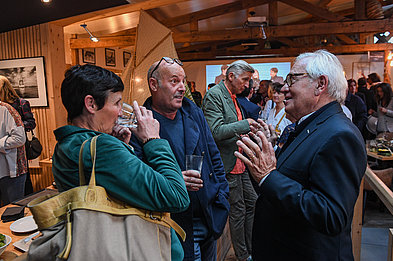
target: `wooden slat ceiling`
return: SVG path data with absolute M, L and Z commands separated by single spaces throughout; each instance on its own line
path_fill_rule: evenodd
M 383 45 L 373 44 L 373 35 L 393 30 L 393 0 L 282 0 L 278 1 L 267 0 L 146 0 L 78 16 L 54 22 L 65 26 L 65 34 L 72 34 L 71 49 L 102 47 L 123 47 L 135 45 L 135 27 L 138 23 L 138 10 L 143 9 L 173 31 L 173 36 L 179 56 L 182 60 L 205 60 L 223 57 L 266 55 L 292 56 L 305 51 L 324 47 L 336 53 L 361 53 L 369 51 L 381 51 L 393 49 L 392 44 L 387 43 L 391 36 L 379 36 L 380 41 Z M 251 27 L 244 25 L 249 16 L 266 17 L 268 25 L 262 30 L 261 26 Z M 80 28 L 80 24 L 85 22 L 88 24 L 89 29 L 99 36 L 101 41 L 97 43 L 89 41 L 84 31 Z M 267 38 L 263 39 L 265 34 Z

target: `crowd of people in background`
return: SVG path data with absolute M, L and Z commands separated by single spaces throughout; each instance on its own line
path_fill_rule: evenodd
M 351 78 L 347 80 L 348 89 L 345 101 L 341 105 L 344 112 L 360 130 L 364 139 L 371 139 L 380 133 L 387 132 L 393 132 L 393 108 L 391 102 L 393 94 L 390 84 L 382 82 L 380 76 L 376 73 L 370 73 L 367 77 L 364 75 L 356 80 Z M 283 77 L 278 75 L 278 69 L 274 67 L 270 69 L 270 79 L 258 79 L 253 76 L 260 75 L 254 72 L 248 85 L 242 93 L 236 95 L 239 103 L 245 115 L 256 120 L 260 118 L 268 124 L 274 125 L 279 136 L 287 126 L 293 124 L 293 118 L 284 110 L 285 104 L 285 100 L 284 95 L 280 95 L 280 90 L 285 84 Z M 218 80 L 224 80 L 223 76 L 226 72 L 228 65 L 221 66 L 222 74 L 216 77 L 216 82 L 208 84 L 207 91 L 218 84 Z M 196 92 L 194 100 L 199 107 L 200 93 Z M 190 82 L 191 90 L 195 90 L 195 82 Z

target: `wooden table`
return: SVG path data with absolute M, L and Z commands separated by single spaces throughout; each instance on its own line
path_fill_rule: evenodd
M 368 148 L 367 150 L 367 155 L 376 159 L 383 161 L 392 161 L 393 159 L 393 155 L 389 156 L 385 156 L 379 155 L 375 152 L 368 151 L 370 150 Z
M 14 222 L 10 222 L 4 223 L 0 220 L 0 233 L 10 236 L 12 239 L 11 243 L 8 245 L 6 249 L 0 257 L 0 259 L 4 260 L 5 261 L 12 260 L 16 257 L 19 256 L 25 252 L 19 250 L 13 246 L 13 243 L 25 238 L 30 235 L 34 233 L 35 231 L 28 233 L 13 233 L 10 229 L 10 225 Z M 2 215 L 6 208 L 15 206 L 17 205 L 7 205 L 5 206 L 0 208 L 0 215 Z M 26 206 L 25 211 L 25 216 L 30 216 L 31 214 L 28 208 Z

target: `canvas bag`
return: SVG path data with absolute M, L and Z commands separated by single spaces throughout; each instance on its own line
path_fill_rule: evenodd
M 82 145 L 79 156 L 79 176 L 81 186 L 74 188 L 54 196 L 45 196 L 31 201 L 28 205 L 42 235 L 33 241 L 27 254 L 27 260 L 87 260 L 114 260 L 118 261 L 127 260 L 171 260 L 171 243 L 170 226 L 185 240 L 185 232 L 171 219 L 169 213 L 156 212 L 135 208 L 112 198 L 108 195 L 103 187 L 96 186 L 95 179 L 95 152 L 97 135 L 91 140 L 91 156 L 93 164 L 89 185 L 82 186 L 85 182 L 84 179 L 82 158 L 85 141 Z

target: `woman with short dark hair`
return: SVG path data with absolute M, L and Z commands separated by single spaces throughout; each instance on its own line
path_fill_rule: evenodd
M 134 102 L 134 111 L 137 121 L 137 127 L 132 129 L 133 134 L 137 136 L 143 143 L 143 151 L 146 156 L 147 162 L 142 162 L 135 154 L 133 148 L 128 145 L 131 135 L 130 129 L 116 124 L 122 108 L 122 94 L 124 86 L 120 78 L 116 74 L 100 67 L 92 65 L 77 65 L 67 71 L 61 87 L 62 100 L 68 114 L 69 125 L 58 128 L 54 132 L 57 142 L 53 156 L 53 172 L 56 183 L 60 192 L 79 186 L 79 153 L 82 143 L 87 140 L 82 159 L 87 180 L 89 180 L 92 167 L 90 152 L 90 145 L 92 137 L 97 136 L 95 172 L 97 185 L 104 187 L 108 193 L 114 198 L 135 207 L 161 212 L 180 212 L 186 210 L 189 204 L 189 199 L 182 174 L 168 142 L 159 136 L 159 122 L 152 117 L 152 112 Z M 172 260 L 183 260 L 183 252 L 180 241 L 171 228 L 171 252 Z M 85 251 L 94 251 L 90 250 L 87 246 Z M 150 251 L 160 251 L 158 248 Z

